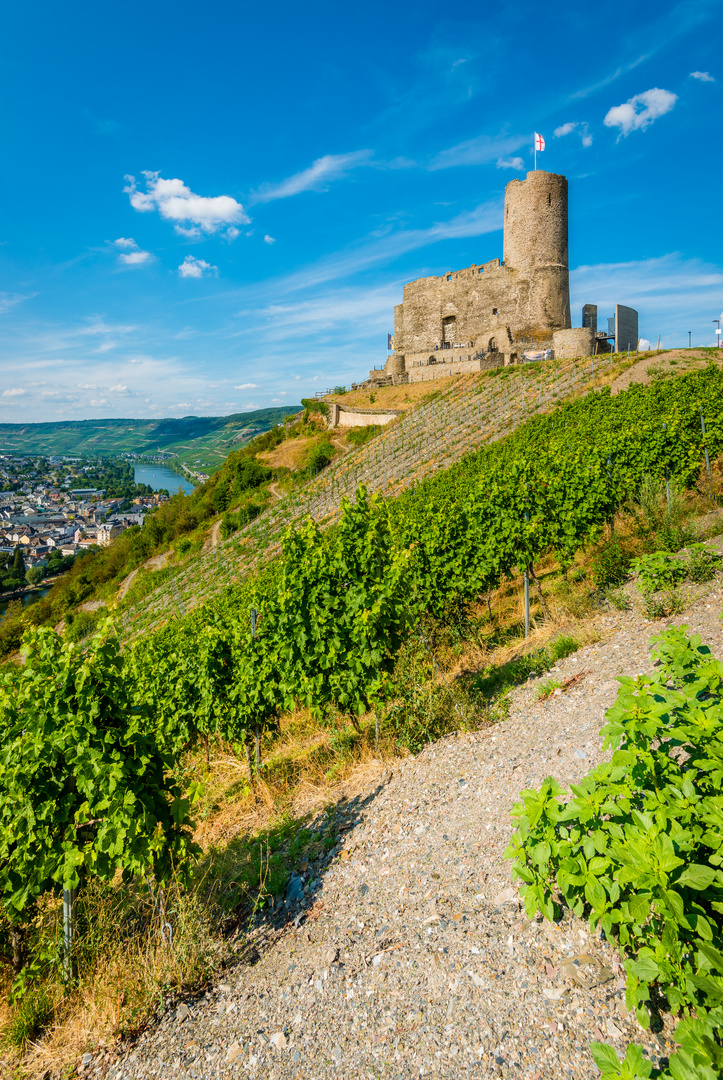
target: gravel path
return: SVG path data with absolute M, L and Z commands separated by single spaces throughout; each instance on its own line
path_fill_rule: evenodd
M 482 732 L 446 739 L 399 765 L 375 791 L 348 807 L 345 837 L 326 867 L 309 866 L 305 881 L 292 877 L 290 892 L 306 890 L 300 901 L 290 900 L 276 925 L 260 925 L 255 932 L 259 960 L 237 966 L 203 996 L 169 1004 L 159 1021 L 116 1059 L 86 1056 L 82 1075 L 122 1079 L 252 1077 L 267 1080 L 326 1078 L 506 1076 L 542 1080 L 599 1076 L 588 1050 L 594 1038 L 612 1042 L 621 1053 L 628 1041 L 637 1040 L 656 1064 L 672 1050 L 670 1019 L 660 1034 L 644 1033 L 624 1007 L 624 979 L 615 950 L 568 914 L 559 926 L 525 919 L 503 855 L 511 833 L 509 811 L 520 790 L 552 773 L 565 785 L 580 779 L 602 758 L 598 734 L 604 711 L 616 698 L 618 673 L 637 674 L 650 668 L 648 642 L 654 632 L 684 621 L 722 656 L 721 580 L 690 590 L 691 605 L 683 617 L 652 624 L 633 612 L 599 616 L 600 641 L 557 664 L 553 677 L 580 676 L 570 688 L 539 704 L 534 681 L 518 690 L 508 722 Z

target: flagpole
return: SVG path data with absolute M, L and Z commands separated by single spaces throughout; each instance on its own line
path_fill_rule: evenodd
M 534 171 L 536 171 L 536 161 L 537 145 L 536 147 L 537 142 L 536 135 L 533 140 L 534 148 Z

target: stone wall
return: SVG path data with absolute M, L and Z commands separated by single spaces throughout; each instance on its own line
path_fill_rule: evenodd
M 555 359 L 571 359 L 577 357 L 592 355 L 594 348 L 594 335 L 592 327 L 586 327 L 560 330 L 553 333 L 553 346 Z
M 407 373 L 409 382 L 411 383 L 434 380 L 448 376 L 467 374 L 487 370 L 494 367 L 502 366 L 502 358 L 495 362 L 461 359 L 453 362 L 428 366 L 419 366 L 409 369 Z
M 329 403 L 328 428 L 337 428 L 363 427 L 371 424 L 384 426 L 394 420 L 401 413 L 391 410 L 383 411 L 365 410 L 344 406 L 337 403 Z

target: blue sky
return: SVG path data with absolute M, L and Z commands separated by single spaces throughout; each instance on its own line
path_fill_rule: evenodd
M 603 318 L 617 301 L 639 308 L 641 335 L 668 346 L 712 343 L 723 304 L 723 258 L 720 252 L 721 130 L 720 6 L 710 1 L 684 3 L 536 4 L 324 3 L 257 5 L 146 2 L 142 8 L 79 1 L 71 4 L 40 2 L 6 8 L 0 52 L 2 168 L 0 242 L 0 421 L 223 414 L 290 402 L 328 386 L 362 378 L 386 359 L 386 338 L 405 281 L 501 256 L 503 185 L 532 168 L 532 132 L 547 138 L 537 164 L 570 180 L 570 254 L 573 325 L 579 325 L 582 302 L 596 302 Z

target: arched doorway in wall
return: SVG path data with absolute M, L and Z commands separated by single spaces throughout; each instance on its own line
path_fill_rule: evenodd
M 496 337 L 490 337 L 488 344 L 488 352 L 496 352 L 497 348 Z
M 457 330 L 457 320 L 456 315 L 443 317 L 442 324 L 442 348 L 451 348 L 456 340 Z

